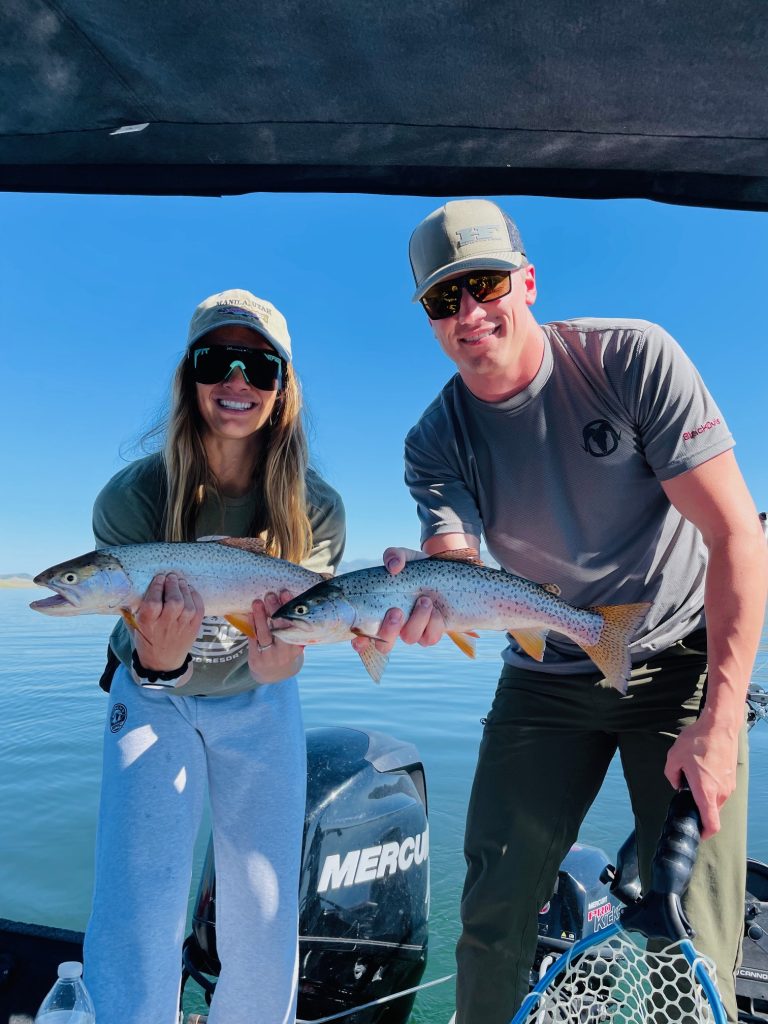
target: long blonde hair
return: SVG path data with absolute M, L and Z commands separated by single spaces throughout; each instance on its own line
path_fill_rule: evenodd
M 306 474 L 308 462 L 308 448 L 301 415 L 302 403 L 299 384 L 290 364 L 284 364 L 284 379 L 269 422 L 262 428 L 265 433 L 264 449 L 254 474 L 254 484 L 260 484 L 261 497 L 250 532 L 254 536 L 263 535 L 268 553 L 296 562 L 308 557 L 312 543 L 312 532 L 306 508 Z M 167 499 L 163 526 L 165 538 L 172 541 L 195 540 L 195 524 L 202 505 L 209 495 L 222 501 L 216 479 L 209 466 L 203 442 L 203 426 L 189 360 L 185 355 L 175 371 L 163 453 L 167 485 Z

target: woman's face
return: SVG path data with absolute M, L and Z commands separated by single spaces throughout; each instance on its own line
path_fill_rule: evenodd
M 225 381 L 213 384 L 196 384 L 198 407 L 209 434 L 223 440 L 242 440 L 256 434 L 267 424 L 274 409 L 279 391 L 259 390 L 247 382 L 240 369 L 235 369 Z M 273 352 L 274 350 L 267 340 L 249 328 L 232 325 L 214 329 L 198 341 L 213 345 L 234 344 L 245 347 Z

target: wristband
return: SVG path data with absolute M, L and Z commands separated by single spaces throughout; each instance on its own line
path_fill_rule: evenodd
M 182 665 L 175 669 L 166 671 L 153 670 L 145 667 L 141 662 L 135 649 L 132 651 L 132 657 L 131 662 L 135 675 L 140 679 L 150 683 L 163 682 L 169 682 L 177 679 L 184 675 L 192 659 L 191 653 L 188 653 Z

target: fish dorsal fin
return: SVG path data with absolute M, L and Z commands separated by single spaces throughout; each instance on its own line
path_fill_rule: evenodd
M 471 564 L 480 565 L 484 564 L 479 557 L 479 553 L 476 549 L 470 548 L 465 548 L 446 551 L 429 556 L 430 560 L 467 562 Z
M 464 654 L 473 659 L 476 657 L 475 640 L 478 634 L 471 632 L 461 633 L 448 630 L 447 635 L 453 642 Z
M 552 583 L 544 583 L 539 585 L 540 587 L 551 594 L 558 597 L 560 596 L 562 592 L 560 587 L 556 584 Z
M 223 538 L 218 538 L 218 542 L 223 545 L 241 549 L 254 554 L 266 554 L 266 544 L 261 538 L 253 537 L 238 538 L 234 537 L 225 537 Z
M 232 613 L 222 616 L 227 622 L 242 633 L 251 638 L 255 638 L 256 634 L 252 618 L 243 613 Z
M 377 650 L 375 644 L 372 639 L 368 646 L 359 655 L 369 675 L 376 684 L 380 683 L 389 658 L 389 654 L 383 654 Z
M 519 629 L 509 629 L 510 634 L 527 654 L 539 662 L 543 661 L 544 650 L 546 637 L 546 630 L 528 629 Z

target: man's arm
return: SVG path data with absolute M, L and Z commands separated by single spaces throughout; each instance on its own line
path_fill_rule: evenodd
M 668 753 L 666 775 L 673 786 L 678 787 L 684 773 L 702 816 L 704 839 L 719 831 L 719 810 L 735 787 L 738 736 L 744 722 L 745 697 L 763 624 L 768 583 L 768 550 L 756 510 L 731 450 L 661 484 L 674 507 L 700 530 L 708 551 L 705 597 L 709 671 L 706 702 L 698 721 L 684 729 Z

